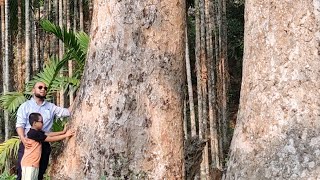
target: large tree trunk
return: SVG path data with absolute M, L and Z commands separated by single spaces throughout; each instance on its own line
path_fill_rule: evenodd
M 114 0 L 110 1 L 96 0 L 94 6 L 93 19 L 92 23 L 90 50 L 81 87 L 76 103 L 76 108 L 70 125 L 77 130 L 77 135 L 69 141 L 63 153 L 58 158 L 58 162 L 54 164 L 52 173 L 55 179 L 99 179 L 103 176 L 107 179 L 183 179 L 183 108 L 183 90 L 185 70 L 184 59 L 185 1 L 179 0 L 166 0 L 155 4 L 151 1 L 122 1 Z
M 319 151 L 320 145 L 320 124 L 319 120 L 320 114 L 320 48 L 319 44 L 320 40 L 319 32 L 320 26 L 320 1 L 289 1 L 265 0 L 263 1 L 246 1 L 244 56 L 244 62 L 243 79 L 241 91 L 240 108 L 234 138 L 232 142 L 230 161 L 225 179 L 317 179 L 320 175 L 319 165 L 320 161 Z

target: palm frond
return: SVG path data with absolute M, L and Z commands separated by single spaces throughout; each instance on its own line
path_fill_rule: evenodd
M 89 44 L 90 38 L 86 33 L 81 31 L 81 32 L 76 33 L 76 36 L 78 41 L 80 45 L 81 50 L 86 54 L 87 54 Z
M 52 57 L 54 58 L 50 58 L 50 61 L 45 66 L 43 70 L 33 77 L 31 81 L 29 81 L 26 87 L 26 91 L 30 92 L 36 83 L 40 81 L 46 84 L 48 88 L 48 90 L 47 94 L 50 96 L 53 92 L 57 91 L 57 89 L 51 89 L 51 86 L 53 82 L 57 77 L 57 76 L 62 68 L 63 68 L 63 63 L 62 65 L 59 61 L 59 59 Z
M 80 79 L 75 77 L 68 77 L 62 76 L 64 77 L 56 77 L 54 81 L 52 82 L 51 89 L 52 91 L 56 91 L 61 89 L 62 87 L 65 92 L 67 89 L 72 90 L 78 89 L 80 85 Z
M 4 169 L 6 161 L 10 158 L 16 158 L 17 156 L 18 151 L 19 147 L 20 140 L 19 139 L 17 136 L 13 136 L 12 138 L 8 140 L 3 143 L 0 144 L 0 170 Z
M 76 33 L 70 30 L 69 32 L 66 28 L 60 28 L 59 26 L 52 23 L 48 20 L 41 20 L 40 24 L 42 28 L 46 31 L 54 34 L 59 39 L 63 41 L 66 47 L 75 60 L 80 64 L 84 64 L 87 52 L 88 45 L 89 41 L 89 37 L 84 32 Z
M 4 109 L 8 111 L 10 113 L 14 113 L 20 105 L 26 101 L 31 95 L 30 94 L 26 94 L 19 92 L 9 92 L 5 94 L 0 96 L 0 106 Z

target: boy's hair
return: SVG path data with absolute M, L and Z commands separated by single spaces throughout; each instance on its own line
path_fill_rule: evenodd
M 32 126 L 34 122 L 36 122 L 42 117 L 40 113 L 31 113 L 29 116 L 29 122 L 31 126 Z

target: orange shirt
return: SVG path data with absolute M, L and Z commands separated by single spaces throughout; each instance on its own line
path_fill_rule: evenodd
M 24 154 L 21 161 L 21 166 L 28 167 L 39 167 L 39 164 L 41 156 L 42 150 L 42 146 L 41 142 L 44 142 L 47 137 L 43 131 L 31 128 L 28 132 L 27 135 L 32 146 L 30 148 L 26 148 L 25 146 Z
M 21 161 L 21 166 L 28 167 L 35 167 L 39 168 L 39 164 L 41 156 L 42 147 L 41 143 L 31 139 L 28 140 L 32 143 L 32 147 L 29 148 L 25 147 L 24 154 Z

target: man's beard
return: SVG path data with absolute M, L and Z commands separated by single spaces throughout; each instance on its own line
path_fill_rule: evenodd
M 36 95 L 34 96 L 43 100 L 47 97 L 45 96 L 46 95 L 42 96 L 39 94 L 35 93 L 34 95 Z

